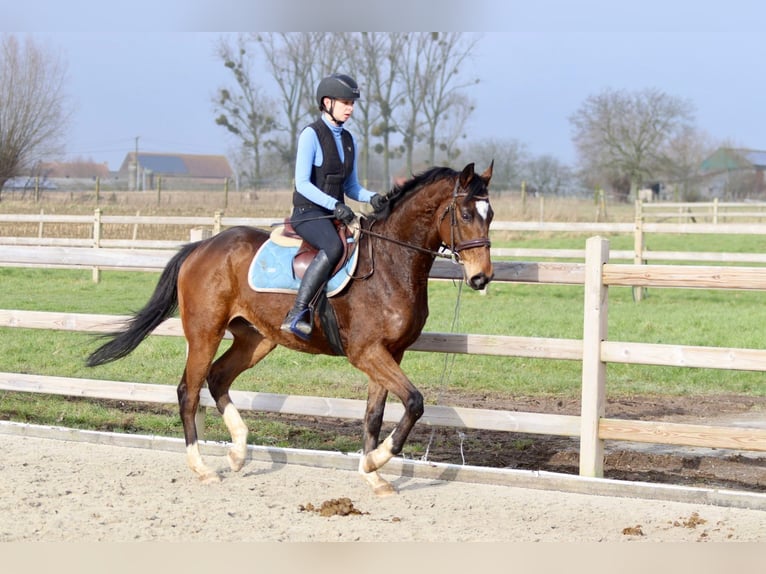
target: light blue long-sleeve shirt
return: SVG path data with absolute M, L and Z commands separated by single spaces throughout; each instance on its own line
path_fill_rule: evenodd
M 336 199 L 325 193 L 310 181 L 313 166 L 321 167 L 323 160 L 323 154 L 316 131 L 310 128 L 305 128 L 301 133 L 298 141 L 295 172 L 296 191 L 311 201 L 331 211 L 335 209 Z M 368 202 L 375 193 L 361 186 L 358 180 L 357 171 L 357 159 L 358 155 L 355 140 L 354 143 L 354 159 L 352 171 L 344 180 L 344 194 L 353 199 L 363 202 Z M 341 140 L 342 127 L 332 125 L 323 115 L 322 119 L 332 132 L 337 146 L 341 161 L 345 160 Z

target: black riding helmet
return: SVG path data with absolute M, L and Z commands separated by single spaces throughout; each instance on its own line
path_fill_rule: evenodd
M 357 84 L 354 79 L 347 75 L 343 74 L 333 74 L 322 79 L 317 88 L 316 97 L 320 112 L 324 110 L 322 101 L 325 96 L 333 99 L 350 100 L 356 100 L 360 98 L 360 92 Z

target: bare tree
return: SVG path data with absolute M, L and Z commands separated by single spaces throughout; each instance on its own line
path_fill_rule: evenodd
M 569 186 L 572 180 L 571 170 L 554 157 L 550 155 L 542 155 L 528 162 L 526 168 L 527 181 L 538 193 L 549 196 L 562 194 Z
M 377 113 L 375 104 L 370 97 L 368 78 L 370 74 L 370 68 L 369 61 L 364 52 L 364 34 L 343 32 L 334 35 L 337 45 L 338 52 L 342 57 L 333 72 L 347 74 L 356 80 L 359 85 L 361 96 L 355 103 L 355 109 L 352 120 L 354 126 L 353 130 L 359 153 L 357 160 L 360 180 L 364 186 L 368 184 L 370 161 L 371 134 Z
M 466 88 L 479 82 L 477 77 L 464 74 L 463 66 L 471 55 L 478 40 L 459 32 L 438 33 L 432 32 L 425 35 L 426 40 L 420 43 L 423 51 L 418 55 L 421 66 L 419 81 L 422 82 L 421 92 L 423 96 L 422 110 L 425 120 L 425 137 L 428 148 L 428 161 L 432 166 L 435 162 L 435 151 L 441 142 L 437 142 L 437 134 L 442 124 L 449 120 L 450 111 L 454 113 L 453 119 L 460 118 L 464 121 L 474 108 L 463 92 Z
M 5 183 L 11 178 L 29 169 L 42 160 L 51 158 L 63 151 L 63 136 L 72 112 L 65 93 L 66 68 L 60 56 L 27 38 L 22 42 L 12 35 L 4 35 L 0 40 L 0 194 Z
M 287 141 L 279 143 L 278 148 L 291 173 L 294 169 L 298 135 L 303 128 L 318 114 L 315 90 L 321 78 L 338 70 L 339 66 L 345 65 L 343 49 L 345 41 L 342 35 L 330 34 L 322 32 L 308 33 L 273 33 L 255 34 L 251 37 L 257 41 L 261 48 L 271 75 L 278 88 L 285 124 L 279 128 L 287 134 Z
M 286 142 L 282 141 L 276 144 L 284 162 L 288 165 L 290 175 L 294 170 L 298 134 L 309 116 L 308 102 L 313 83 L 313 62 L 314 54 L 310 48 L 310 41 L 304 34 L 294 33 L 268 33 L 264 34 L 256 34 L 252 37 L 258 42 L 266 59 L 271 75 L 277 86 L 285 124 L 280 124 L 280 129 L 287 134 Z
M 709 135 L 695 128 L 688 127 L 679 132 L 668 144 L 664 154 L 665 160 L 661 168 L 660 177 L 666 183 L 673 186 L 674 193 L 681 201 L 691 201 L 701 197 L 701 191 L 700 187 L 702 180 L 700 173 L 700 167 L 705 158 L 711 154 L 717 146 Z
M 517 140 L 511 139 L 504 139 L 490 138 L 471 142 L 468 152 L 472 158 L 476 158 L 476 162 L 487 164 L 494 159 L 492 182 L 492 188 L 499 191 L 515 189 L 519 189 L 524 175 L 524 167 L 528 163 L 530 155 L 525 145 Z
M 371 174 L 371 150 L 381 153 L 383 160 L 382 178 L 385 186 L 391 179 L 390 160 L 406 154 L 407 171 L 412 173 L 415 145 L 425 140 L 431 165 L 440 149 L 450 161 L 460 153 L 459 142 L 465 137 L 464 124 L 474 108 L 464 89 L 478 80 L 462 81 L 461 69 L 476 42 L 454 33 L 336 33 L 265 33 L 248 35 L 240 48 L 246 51 L 251 43 L 257 46 L 265 60 L 269 83 L 276 86 L 278 112 L 273 131 L 281 135 L 269 141 L 289 169 L 293 169 L 299 132 L 317 115 L 315 88 L 321 78 L 333 72 L 349 73 L 359 82 L 362 95 L 354 115 L 355 133 L 360 152 L 359 156 L 360 179 L 366 182 Z M 266 84 L 244 76 L 238 79 L 254 96 L 258 95 L 256 87 Z M 218 93 L 220 103 L 235 103 L 230 91 Z M 219 123 L 229 128 L 235 126 L 232 117 L 219 117 Z M 235 73 L 245 69 L 236 65 L 236 59 L 229 57 L 230 66 Z M 402 142 L 392 140 L 398 133 Z
M 399 81 L 401 70 L 398 61 L 406 40 L 404 35 L 392 32 L 382 33 L 365 31 L 362 35 L 361 43 L 364 60 L 364 67 L 361 71 L 365 78 L 370 101 L 374 106 L 376 114 L 372 119 L 373 123 L 370 135 L 381 140 L 374 150 L 381 155 L 383 161 L 382 174 L 384 185 L 388 185 L 391 180 L 391 159 L 397 156 L 397 149 L 392 147 L 391 137 L 397 130 L 394 117 L 397 107 L 403 103 L 403 92 Z M 369 173 L 369 164 L 365 169 L 365 173 Z M 369 154 L 364 158 L 369 162 Z
M 452 102 L 451 109 L 441 117 L 439 130 L 440 136 L 435 142 L 439 151 L 443 152 L 446 163 L 449 164 L 461 155 L 462 151 L 459 145 L 460 141 L 466 139 L 465 127 L 470 114 L 474 111 L 475 107 L 472 100 L 462 93 L 456 93 L 451 96 Z M 432 150 L 433 159 L 431 163 L 435 163 L 436 160 L 435 151 Z
M 399 59 L 399 66 L 402 71 L 401 80 L 404 96 L 404 101 L 397 116 L 397 126 L 403 140 L 402 144 L 405 149 L 405 155 L 406 171 L 412 174 L 414 161 L 414 149 L 421 136 L 421 129 L 423 125 L 422 110 L 424 98 L 425 83 L 422 79 L 422 65 L 420 55 L 424 50 L 429 37 L 421 33 L 411 33 L 404 36 L 404 42 Z
M 219 87 L 213 101 L 217 115 L 215 122 L 239 138 L 245 156 L 250 158 L 245 165 L 244 175 L 255 188 L 262 179 L 262 152 L 274 142 L 267 136 L 278 127 L 276 118 L 272 111 L 276 109 L 276 102 L 263 94 L 262 88 L 255 83 L 256 79 L 253 72 L 253 54 L 249 51 L 245 36 L 239 35 L 234 46 L 222 39 L 217 48 L 218 55 L 223 61 L 225 67 L 231 71 L 235 82 L 235 87 Z
M 569 118 L 573 129 L 573 139 L 583 167 L 629 181 L 631 194 L 635 197 L 637 190 L 643 181 L 654 179 L 655 174 L 666 160 L 664 156 L 670 141 L 690 125 L 693 119 L 692 105 L 686 100 L 671 96 L 657 89 L 648 89 L 632 92 L 607 89 L 599 94 L 588 97 L 581 107 Z

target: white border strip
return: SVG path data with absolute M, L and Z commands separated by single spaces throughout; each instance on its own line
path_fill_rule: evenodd
M 541 471 L 530 471 L 514 469 L 499 469 L 484 467 L 427 462 L 394 457 L 386 466 L 384 474 L 415 478 L 485 484 L 593 495 L 701 504 L 766 511 L 766 494 L 752 492 L 669 485 L 586 477 Z M 34 425 L 0 420 L 0 434 L 67 441 L 83 442 L 113 446 L 148 449 L 182 453 L 186 451 L 183 439 L 151 435 L 129 434 L 75 429 L 64 427 Z M 249 445 L 247 459 L 278 464 L 293 464 L 321 468 L 357 471 L 359 454 L 300 449 L 269 447 Z M 202 441 L 199 446 L 204 454 L 224 456 L 229 448 L 229 443 Z

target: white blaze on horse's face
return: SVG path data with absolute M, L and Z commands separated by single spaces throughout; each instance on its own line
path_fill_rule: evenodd
M 483 220 L 486 220 L 488 216 L 490 205 L 488 201 L 475 201 L 475 207 L 477 212 Z

